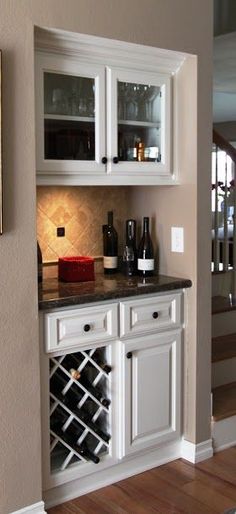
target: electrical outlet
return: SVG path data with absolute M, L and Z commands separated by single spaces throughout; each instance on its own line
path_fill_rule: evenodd
M 184 231 L 183 227 L 171 227 L 171 250 L 172 252 L 183 253 L 184 251 Z
M 65 235 L 65 227 L 57 227 L 57 237 L 64 237 Z

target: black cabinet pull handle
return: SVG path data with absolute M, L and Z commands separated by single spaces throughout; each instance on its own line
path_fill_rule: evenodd
M 154 311 L 156 312 L 153 312 L 152 317 L 155 319 L 157 319 L 159 315 L 158 312 Z
M 132 358 L 132 352 L 128 352 L 126 355 L 127 358 L 130 359 Z
M 116 164 L 120 161 L 119 160 L 118 157 L 113 157 L 113 163 Z
M 85 324 L 84 327 L 84 332 L 89 332 L 91 328 L 90 324 Z
M 103 156 L 105 157 L 102 157 L 102 164 L 106 164 L 107 162 L 107 157 Z

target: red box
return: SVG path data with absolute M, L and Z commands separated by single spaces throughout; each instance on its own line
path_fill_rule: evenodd
M 59 280 L 67 282 L 78 282 L 91 281 L 95 280 L 94 269 L 94 259 L 90 257 L 78 256 L 74 257 L 67 257 L 58 259 L 58 274 Z

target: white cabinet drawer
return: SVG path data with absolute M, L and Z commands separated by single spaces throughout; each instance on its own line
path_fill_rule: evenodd
M 87 343 L 95 343 L 109 340 L 116 337 L 118 333 L 117 320 L 118 316 L 117 312 L 118 304 L 110 304 L 76 309 L 60 312 L 45 314 L 45 336 L 46 352 L 51 352 L 56 350 L 73 348 L 82 346 Z
M 120 303 L 120 336 L 123 337 L 137 334 L 157 332 L 157 331 L 177 327 L 181 325 L 181 301 L 182 293 L 175 293 L 166 295 L 135 300 L 125 301 Z

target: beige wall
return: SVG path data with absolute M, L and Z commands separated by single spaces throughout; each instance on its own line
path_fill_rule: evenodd
M 207 187 L 208 183 L 210 127 L 210 100 L 212 1 L 206 0 L 131 0 L 49 0 L 1 0 L 0 45 L 3 51 L 3 120 L 5 233 L 0 240 L 0 282 L 1 286 L 0 307 L 1 316 L 0 331 L 1 356 L 0 365 L 1 386 L 0 401 L 1 414 L 0 431 L 1 446 L 0 465 L 0 512 L 4 514 L 41 500 L 40 417 L 39 392 L 39 369 L 37 311 L 36 253 L 35 235 L 36 220 L 34 128 L 33 53 L 33 29 L 34 25 L 60 28 L 194 53 L 198 54 L 198 94 L 194 116 L 190 146 L 184 145 L 184 176 L 190 175 L 190 183 L 168 191 L 168 198 L 172 200 L 172 216 L 167 223 L 184 224 L 187 213 L 186 245 L 188 249 L 186 255 L 181 257 L 171 256 L 169 250 L 165 250 L 166 265 L 162 269 L 193 278 L 194 287 L 189 294 L 189 328 L 188 351 L 189 363 L 187 403 L 190 409 L 186 423 L 186 435 L 190 440 L 199 441 L 209 437 L 208 412 L 209 374 L 210 278 L 208 268 L 208 260 L 210 254 L 207 229 L 209 214 Z M 168 188 L 152 191 L 152 200 L 155 205 Z M 162 234 L 166 232 L 164 215 L 166 207 L 159 209 Z M 191 196 L 186 198 L 188 209 L 185 205 L 185 189 Z M 187 112 L 184 117 L 188 127 Z M 139 201 L 143 201 L 142 192 Z

